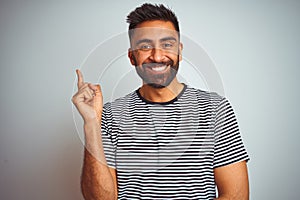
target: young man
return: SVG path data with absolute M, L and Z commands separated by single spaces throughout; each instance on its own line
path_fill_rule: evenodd
M 143 81 L 143 85 L 137 90 L 124 97 L 103 106 L 100 86 L 84 82 L 81 72 L 77 69 L 78 81 L 78 91 L 73 97 L 73 102 L 84 119 L 85 145 L 85 151 L 82 178 L 82 191 L 85 199 L 198 199 L 216 199 L 215 185 L 218 190 L 218 199 L 235 199 L 240 200 L 249 199 L 248 177 L 246 163 L 248 156 L 243 145 L 233 111 L 227 100 L 219 95 L 192 88 L 178 81 L 176 76 L 182 56 L 183 46 L 180 42 L 180 35 L 178 22 L 174 13 L 162 5 L 143 4 L 128 15 L 130 46 L 128 54 L 130 61 Z

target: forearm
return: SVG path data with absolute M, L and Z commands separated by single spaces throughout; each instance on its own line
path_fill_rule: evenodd
M 83 169 L 82 173 L 81 186 L 83 195 L 86 200 L 116 199 L 115 191 L 115 184 L 113 178 L 107 165 L 103 149 L 102 143 L 100 126 L 95 122 L 88 122 L 90 123 L 85 123 L 84 127 L 85 137 L 85 147 Z

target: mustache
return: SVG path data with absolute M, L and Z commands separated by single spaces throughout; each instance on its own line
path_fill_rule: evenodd
M 169 66 L 173 66 L 174 64 L 175 63 L 171 60 L 167 62 L 157 62 L 147 63 L 143 63 L 142 66 L 143 68 L 154 67 L 167 66 L 171 65 Z

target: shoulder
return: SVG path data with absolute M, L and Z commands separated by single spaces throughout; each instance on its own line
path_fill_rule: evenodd
M 135 90 L 128 94 L 122 97 L 121 97 L 109 102 L 106 102 L 103 107 L 103 113 L 116 114 L 120 114 L 120 112 L 121 112 L 130 105 L 134 104 L 137 100 L 138 102 L 138 97 Z
M 114 107 L 129 101 L 132 99 L 134 99 L 136 95 L 136 91 L 137 90 L 133 91 L 130 93 L 122 97 L 120 97 L 112 101 L 107 102 L 104 104 L 104 108 L 109 107 Z
M 185 93 L 187 98 L 189 98 L 196 97 L 199 104 L 203 103 L 215 106 L 218 106 L 223 101 L 227 99 L 225 97 L 221 95 L 216 92 L 208 91 L 196 88 L 189 86 L 188 85 Z

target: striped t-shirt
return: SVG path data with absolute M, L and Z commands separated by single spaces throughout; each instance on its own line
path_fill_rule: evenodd
M 118 200 L 128 199 L 132 200 L 137 199 L 161 200 L 170 199 L 175 200 L 212 199 L 216 197 L 214 174 L 214 168 L 249 159 L 243 144 L 236 119 L 232 107 L 227 100 L 215 93 L 211 93 L 185 86 L 181 93 L 174 99 L 168 102 L 160 103 L 150 102 L 143 98 L 137 90 L 104 106 L 102 118 L 102 134 L 104 149 L 108 166 L 116 169 L 118 184 Z

